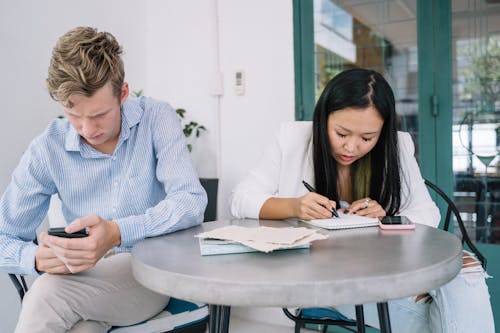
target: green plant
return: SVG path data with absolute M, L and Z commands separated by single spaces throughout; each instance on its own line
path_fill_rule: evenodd
M 464 45 L 459 44 L 457 53 L 460 55 L 465 66 L 457 68 L 459 79 L 463 86 L 461 93 L 462 100 L 470 100 L 474 102 L 480 111 L 485 111 L 491 113 L 495 113 L 495 104 L 498 103 L 500 91 L 500 36 L 492 36 L 485 39 L 479 39 Z
M 191 137 L 194 133 L 194 137 L 197 138 L 200 136 L 201 132 L 206 131 L 206 127 L 202 125 L 197 122 L 190 120 L 192 121 L 186 122 L 184 122 L 183 132 L 185 136 L 187 139 Z M 181 108 L 179 108 L 175 110 L 177 114 L 181 119 L 181 121 L 185 121 L 185 116 L 186 110 Z M 192 144 L 188 142 L 187 146 L 189 151 L 191 152 L 192 150 Z
M 181 122 L 183 125 L 183 132 L 187 140 L 189 140 L 192 138 L 199 138 L 199 137 L 203 131 L 206 131 L 206 127 L 197 122 L 191 120 L 188 122 L 185 116 L 187 110 L 178 107 L 175 111 L 181 120 Z M 136 91 L 132 91 L 131 95 L 135 97 L 139 97 L 143 95 L 143 89 Z M 188 141 L 187 147 L 190 152 L 192 151 L 192 143 Z

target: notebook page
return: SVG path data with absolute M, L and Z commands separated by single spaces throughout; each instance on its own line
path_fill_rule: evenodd
M 377 226 L 379 219 L 370 217 L 360 216 L 353 214 L 346 214 L 340 211 L 339 212 L 339 218 L 318 219 L 306 221 L 307 220 L 300 220 L 303 222 L 314 226 L 332 230 L 333 229 L 338 229 L 355 228 L 364 227 Z

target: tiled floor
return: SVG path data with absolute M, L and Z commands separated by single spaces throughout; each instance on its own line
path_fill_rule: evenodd
M 232 333 L 294 333 L 294 327 L 289 327 L 267 324 L 269 323 L 261 323 L 244 319 L 238 317 L 232 316 L 230 322 L 229 332 Z M 301 329 L 301 333 L 318 333 L 318 331 L 314 331 L 306 329 Z
M 294 333 L 293 322 L 285 316 L 280 308 L 259 308 L 231 307 L 231 313 L 229 331 L 231 333 Z M 319 332 L 306 329 L 301 329 L 301 333 L 317 333 Z

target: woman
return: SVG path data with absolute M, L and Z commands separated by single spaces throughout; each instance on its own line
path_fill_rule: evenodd
M 388 83 L 378 72 L 364 69 L 352 69 L 340 73 L 327 84 L 316 105 L 313 122 L 298 122 L 283 124 L 277 136 L 257 166 L 233 191 L 231 206 L 232 214 L 237 217 L 272 219 L 297 218 L 306 220 L 332 217 L 332 208 L 345 208 L 349 213 L 372 217 L 380 217 L 388 215 L 406 215 L 412 222 L 438 227 L 440 215 L 426 188 L 414 156 L 414 146 L 409 133 L 397 132 L 394 95 Z M 393 332 L 494 332 L 493 320 L 488 290 L 484 278 L 486 274 L 475 259 L 466 252 L 462 272 L 448 284 L 427 294 L 388 302 Z M 365 305 L 366 322 L 374 327 L 379 326 L 374 305 Z M 339 312 L 354 319 L 354 307 L 338 307 Z M 316 192 L 309 192 L 302 184 L 302 179 L 316 188 Z

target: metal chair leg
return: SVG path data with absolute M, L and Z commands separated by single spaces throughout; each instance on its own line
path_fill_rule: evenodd
M 363 305 L 356 305 L 355 308 L 356 316 L 357 332 L 360 333 L 365 333 L 365 327 L 364 316 Z
M 384 303 L 377 303 L 377 305 L 379 320 L 381 333 L 392 333 L 388 308 L 388 306 L 387 302 L 382 302 Z
M 230 306 L 213 305 L 209 305 L 209 333 L 228 333 L 229 329 L 230 313 Z
M 221 306 L 221 322 L 220 333 L 227 333 L 229 332 L 230 312 L 230 307 L 228 306 Z
M 210 304 L 209 307 L 209 331 L 210 333 L 217 332 L 219 328 L 220 316 L 219 306 Z

